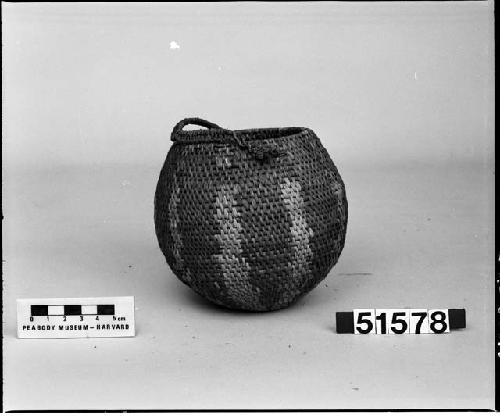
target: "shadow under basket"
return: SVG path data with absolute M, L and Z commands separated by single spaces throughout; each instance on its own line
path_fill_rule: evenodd
M 301 127 L 226 130 L 213 123 L 197 118 L 187 118 L 174 127 L 171 137 L 173 142 L 161 171 L 155 194 L 155 228 L 160 247 L 171 269 L 180 280 L 206 299 L 232 309 L 255 311 L 269 311 L 285 308 L 319 284 L 337 262 L 345 243 L 348 209 L 344 183 L 328 153 L 312 130 Z M 187 124 L 194 124 L 207 129 L 183 130 Z

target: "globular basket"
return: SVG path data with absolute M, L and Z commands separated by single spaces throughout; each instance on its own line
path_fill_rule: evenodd
M 206 299 L 232 309 L 255 311 L 269 311 L 287 307 L 322 281 L 337 262 L 345 243 L 348 209 L 344 183 L 327 151 L 311 129 L 300 127 L 229 130 L 200 118 L 189 118 L 181 121 L 174 127 L 171 137 L 173 142 L 161 171 L 155 194 L 154 215 L 156 233 L 160 247 L 171 269 L 180 280 Z M 182 130 L 188 123 L 207 128 L 195 130 Z

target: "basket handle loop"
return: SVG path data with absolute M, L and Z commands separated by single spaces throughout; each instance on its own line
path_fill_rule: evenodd
M 187 118 L 180 121 L 174 127 L 171 136 L 171 140 L 174 142 L 184 142 L 184 140 L 178 136 L 184 127 L 191 124 L 212 129 L 217 129 L 226 132 L 229 136 L 228 140 L 239 147 L 252 155 L 257 159 L 263 161 L 280 156 L 287 155 L 286 151 L 279 149 L 277 145 L 273 144 L 263 144 L 259 142 L 254 144 L 250 144 L 241 137 L 238 136 L 237 132 L 225 129 L 216 124 L 200 118 L 195 117 L 193 118 Z M 194 140 L 189 142 L 194 143 Z
M 171 140 L 175 142 L 175 136 L 186 126 L 190 124 L 208 128 L 209 129 L 221 129 L 221 127 L 216 124 L 206 120 L 199 118 L 196 117 L 192 118 L 187 118 L 182 120 L 175 125 L 172 132 L 171 136 Z

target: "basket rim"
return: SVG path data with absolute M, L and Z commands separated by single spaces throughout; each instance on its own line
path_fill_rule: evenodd
M 257 128 L 230 130 L 220 128 L 185 130 L 180 131 L 175 134 L 177 143 L 190 144 L 191 139 L 193 144 L 201 142 L 207 142 L 223 140 L 227 138 L 232 138 L 235 134 L 246 141 L 252 141 L 284 139 L 295 139 L 315 134 L 312 130 L 306 127 L 295 127 L 279 127 Z

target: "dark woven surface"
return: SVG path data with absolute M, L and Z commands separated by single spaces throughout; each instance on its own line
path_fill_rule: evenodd
M 235 309 L 266 311 L 284 308 L 315 287 L 328 273 L 336 263 L 344 245 L 347 225 L 347 202 L 344 184 L 332 160 L 312 130 L 300 127 L 255 129 L 230 131 L 201 119 L 186 119 L 177 124 L 172 134 L 172 145 L 160 174 L 155 196 L 155 227 L 160 247 L 169 265 L 178 278 L 197 292 L 214 303 Z M 189 131 L 181 130 L 189 123 L 209 128 Z

